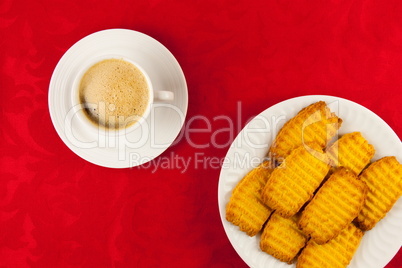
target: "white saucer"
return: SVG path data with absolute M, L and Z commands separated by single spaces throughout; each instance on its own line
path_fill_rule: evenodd
M 184 123 L 188 105 L 188 95 L 186 81 L 181 67 L 169 50 L 156 40 L 142 33 L 124 29 L 111 29 L 94 33 L 85 37 L 72 46 L 63 56 L 58 63 L 53 73 L 49 87 L 49 110 L 53 124 L 58 134 L 65 144 L 75 153 L 82 158 L 97 165 L 114 168 L 124 168 L 136 166 L 150 161 L 165 151 L 175 140 L 179 134 Z M 151 79 L 154 89 L 173 91 L 175 99 L 166 104 L 154 104 L 151 108 L 151 112 L 146 125 L 150 127 L 145 137 L 141 128 L 137 128 L 126 136 L 118 138 L 109 136 L 95 135 L 90 135 L 81 129 L 73 117 L 71 128 L 65 124 L 73 105 L 71 95 L 73 81 L 84 64 L 92 59 L 104 57 L 106 55 L 120 55 L 121 57 L 133 59 L 142 67 Z
M 292 268 L 297 266 L 281 262 L 273 257 L 260 250 L 259 245 L 260 235 L 249 237 L 236 226 L 230 223 L 225 219 L 226 207 L 234 187 L 244 176 L 248 172 L 258 164 L 255 160 L 262 160 L 266 154 L 277 133 L 284 123 L 294 116 L 304 107 L 318 101 L 325 101 L 333 112 L 344 120 L 339 131 L 340 135 L 358 130 L 375 148 L 376 152 L 372 160 L 374 161 L 385 156 L 395 156 L 402 163 L 402 145 L 399 138 L 389 125 L 373 112 L 354 102 L 338 97 L 318 95 L 313 95 L 289 99 L 266 109 L 249 122 L 238 135 L 230 147 L 225 159 L 227 166 L 223 165 L 220 174 L 218 190 L 218 200 L 221 219 L 227 235 L 234 248 L 240 256 L 250 267 L 279 268 Z M 395 255 L 401 247 L 402 237 L 402 198 L 400 198 L 386 216 L 371 230 L 366 232 L 348 268 L 355 268 L 362 267 L 369 268 L 375 268 L 384 267 Z

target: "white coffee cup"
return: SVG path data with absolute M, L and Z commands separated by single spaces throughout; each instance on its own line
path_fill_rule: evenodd
M 174 99 L 174 94 L 170 91 L 155 90 L 152 85 L 152 82 L 149 76 L 143 68 L 137 63 L 131 59 L 117 55 L 104 55 L 104 56 L 93 58 L 83 64 L 72 84 L 71 99 L 73 106 L 74 114 L 78 120 L 79 126 L 87 131 L 101 135 L 106 135 L 110 136 L 119 135 L 125 135 L 131 132 L 141 126 L 143 126 L 150 114 L 151 110 L 152 104 L 156 102 L 168 103 Z M 146 108 L 142 115 L 134 117 L 136 122 L 128 126 L 120 128 L 111 128 L 92 122 L 85 111 L 84 103 L 81 103 L 79 96 L 79 89 L 81 81 L 85 74 L 91 67 L 100 62 L 109 59 L 115 59 L 124 61 L 135 66 L 142 73 L 146 80 L 148 91 L 148 98 Z M 90 104 L 94 106 L 98 104 Z

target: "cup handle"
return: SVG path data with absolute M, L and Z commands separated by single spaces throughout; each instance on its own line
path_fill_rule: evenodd
M 170 101 L 174 99 L 174 93 L 170 91 L 154 91 L 154 99 L 157 101 Z

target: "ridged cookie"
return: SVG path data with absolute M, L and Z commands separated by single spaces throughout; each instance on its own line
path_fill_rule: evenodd
M 300 219 L 298 225 L 303 231 L 308 236 L 318 244 L 324 244 L 335 237 L 356 218 L 363 206 L 367 192 L 367 187 L 365 183 L 359 180 L 355 174 L 345 168 L 341 168 L 334 173 L 330 177 L 321 187 L 303 211 Z
M 281 261 L 291 264 L 299 252 L 305 245 L 307 241 L 306 237 L 297 226 L 296 221 L 297 221 L 296 217 L 289 218 L 285 218 L 276 213 L 273 213 L 267 223 L 265 227 L 261 236 L 260 245 L 261 250 L 271 255 Z
M 234 189 L 231 197 L 226 207 L 226 219 L 235 225 L 239 226 L 240 230 L 245 232 L 250 236 L 254 236 L 261 230 L 263 225 L 271 214 L 272 210 L 263 203 L 261 199 L 261 192 L 273 169 L 270 161 L 265 161 L 256 168 L 250 171 L 237 185 Z
M 320 145 L 315 143 L 300 146 L 291 152 L 289 156 L 285 158 L 284 162 L 273 171 L 262 193 L 262 199 L 266 205 L 270 207 L 284 217 L 290 217 L 296 214 L 304 204 L 312 198 L 314 192 L 319 186 L 328 172 L 329 168 L 327 156 L 323 152 Z
M 374 147 L 364 138 L 360 132 L 353 132 L 344 135 L 327 149 L 326 151 L 329 157 L 332 166 L 337 167 L 345 167 L 353 171 L 357 176 L 368 165 L 371 159 L 374 155 L 375 151 Z
M 280 130 L 270 148 L 269 154 L 272 158 L 280 162 L 294 149 L 305 143 L 316 142 L 322 149 L 326 146 L 328 141 L 334 137 L 342 123 L 342 120 L 329 110 L 325 102 L 319 101 L 304 108 L 294 117 L 284 124 L 284 125 Z
M 337 237 L 331 240 L 327 244 L 320 245 L 311 240 L 307 244 L 307 245 L 303 250 L 298 258 L 296 268 L 343 268 L 347 267 L 359 245 L 363 234 L 363 232 L 352 224 L 349 224 Z
M 385 157 L 373 163 L 366 169 L 362 173 L 359 178 L 367 184 L 368 188 L 368 192 L 366 200 L 363 207 L 356 220 L 359 227 L 363 230 L 370 230 L 383 218 L 402 194 L 402 166 L 395 157 Z

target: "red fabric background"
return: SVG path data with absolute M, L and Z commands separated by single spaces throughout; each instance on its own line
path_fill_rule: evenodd
M 274 104 L 292 97 L 311 94 L 325 94 L 343 97 L 363 105 L 380 115 L 402 138 L 402 1 L 218 1 L 92 1 L 43 1 L 1 0 L 0 5 L 1 118 L 0 198 L 0 267 L 247 267 L 229 243 L 222 227 L 217 204 L 217 186 L 220 168 L 192 164 L 185 172 L 177 168 L 152 171 L 154 167 L 117 170 L 98 167 L 79 158 L 64 145 L 53 128 L 47 107 L 48 85 L 55 65 L 68 48 L 81 38 L 96 31 L 111 28 L 126 28 L 143 32 L 159 40 L 176 56 L 186 76 L 189 90 L 189 107 L 187 120 L 196 115 L 203 115 L 211 120 L 220 114 L 236 119 L 237 103 L 241 101 L 242 117 L 237 133 L 247 120 Z M 229 147 L 194 149 L 185 139 L 162 154 L 167 158 L 172 154 L 193 159 L 195 154 L 223 159 Z M 201 133 L 190 137 L 197 144 L 210 143 L 210 133 Z M 390 268 L 402 267 L 402 251 L 386 266 Z M 216 136 L 222 145 L 233 139 L 227 131 Z M 222 120 L 212 121 L 212 132 L 228 125 Z M 195 122 L 191 127 L 205 127 L 201 122 Z

